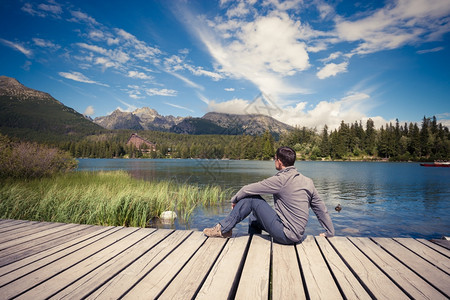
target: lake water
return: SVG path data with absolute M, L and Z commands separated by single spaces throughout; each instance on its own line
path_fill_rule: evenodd
M 439 238 L 450 235 L 450 168 L 432 168 L 422 167 L 417 163 L 349 162 L 305 162 L 297 161 L 295 165 L 300 172 L 313 180 L 320 196 L 324 200 L 333 221 L 337 235 L 429 238 Z M 79 170 L 126 170 L 134 177 L 146 180 L 159 180 L 170 179 L 181 183 L 208 184 L 216 184 L 236 191 L 243 185 L 258 181 L 273 175 L 277 172 L 272 161 L 251 161 L 176 159 L 79 159 Z M 187 225 L 177 222 L 168 228 L 201 230 L 217 223 L 230 211 L 230 205 L 227 203 L 218 207 L 196 209 Z M 306 233 L 316 235 L 323 231 L 311 211 Z M 247 230 L 247 221 L 245 220 L 235 228 L 234 232 L 245 234 Z M 337 213 L 334 208 L 340 203 L 343 209 Z M 268 202 L 273 204 L 270 196 L 263 196 Z

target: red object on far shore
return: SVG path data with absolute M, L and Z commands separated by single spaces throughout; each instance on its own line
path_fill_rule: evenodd
M 419 165 L 426 167 L 450 167 L 450 162 L 436 162 L 432 163 L 422 163 Z

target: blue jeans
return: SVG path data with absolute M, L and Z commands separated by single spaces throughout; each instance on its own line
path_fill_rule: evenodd
M 288 239 L 284 233 L 284 225 L 274 209 L 260 196 L 256 195 L 239 200 L 234 208 L 226 218 L 219 222 L 223 232 L 228 232 L 238 223 L 250 215 L 249 220 L 249 234 L 260 234 L 262 229 L 269 233 L 275 241 L 282 244 L 291 244 L 295 243 Z

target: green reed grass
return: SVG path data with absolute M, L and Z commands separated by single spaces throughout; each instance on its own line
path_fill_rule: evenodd
M 132 178 L 129 174 L 123 171 L 115 171 L 113 172 L 74 172 L 58 175 L 53 177 L 30 180 L 21 180 L 11 179 L 1 181 L 0 192 L 0 218 L 19 219 L 71 223 L 122 226 L 128 226 L 145 227 L 151 219 L 158 216 L 164 211 L 169 210 L 176 211 L 181 219 L 187 221 L 195 209 L 200 206 L 211 206 L 230 199 L 231 194 L 230 190 L 225 190 L 217 186 L 207 186 L 201 187 L 196 185 L 182 184 L 170 181 L 149 182 Z

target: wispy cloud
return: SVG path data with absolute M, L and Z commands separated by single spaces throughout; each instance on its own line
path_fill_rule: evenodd
M 167 72 L 170 74 L 186 83 L 189 86 L 199 90 L 204 90 L 204 87 L 194 82 L 186 77 L 174 72 Z
M 4 44 L 4 45 L 9 47 L 15 50 L 20 52 L 25 55 L 25 56 L 30 57 L 33 55 L 33 52 L 22 45 L 18 43 L 13 42 L 3 39 L 0 38 L 0 43 Z
M 127 107 L 125 108 L 127 109 L 123 109 L 120 107 L 116 108 L 118 109 L 125 112 L 131 112 L 135 111 L 138 107 L 137 107 L 134 105 L 126 102 L 120 99 L 115 99 Z
M 421 50 L 417 51 L 418 54 L 423 54 L 437 52 L 444 50 L 444 47 L 434 47 L 436 48 Z
M 147 95 L 152 96 L 176 96 L 178 91 L 169 89 L 164 89 L 148 88 L 150 89 L 146 89 L 146 91 Z
M 71 73 L 65 72 L 59 72 L 58 74 L 62 77 L 72 80 L 84 83 L 95 84 L 107 87 L 109 87 L 109 85 L 98 82 L 91 80 L 80 72 L 69 72 Z
M 149 80 L 153 78 L 153 77 L 142 72 L 134 71 L 129 71 L 128 73 L 128 77 L 133 78 L 141 79 L 145 80 Z
M 61 15 L 63 12 L 62 6 L 56 2 L 52 1 L 53 2 L 38 4 L 36 7 L 34 3 L 25 3 L 21 10 L 33 16 L 36 16 L 44 18 L 48 16 L 51 16 L 59 19 Z
M 183 106 L 182 106 L 175 104 L 167 102 L 163 102 L 166 104 L 173 107 L 186 110 L 191 112 L 195 112 L 194 111 L 190 109 Z
M 448 17 L 450 13 L 450 6 L 447 1 L 435 0 L 424 1 L 420 0 L 406 0 L 389 3 L 384 7 L 356 20 L 347 20 L 340 16 L 336 16 L 335 20 L 336 24 L 336 32 L 340 41 L 357 42 L 357 47 L 351 52 L 354 54 L 366 54 L 391 49 L 395 49 L 408 44 L 415 44 L 438 40 L 446 33 L 450 31 L 450 21 Z
M 34 38 L 32 39 L 35 44 L 36 45 L 40 47 L 47 48 L 54 50 L 57 50 L 61 48 L 61 46 L 54 43 L 50 41 L 45 40 L 40 38 Z
M 72 17 L 69 21 L 81 23 L 86 23 L 90 25 L 96 25 L 94 26 L 100 25 L 94 18 L 85 13 L 78 10 L 79 11 L 72 10 L 74 11 L 70 11 Z

